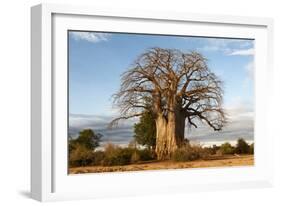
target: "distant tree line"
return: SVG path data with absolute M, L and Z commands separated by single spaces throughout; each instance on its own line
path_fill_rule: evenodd
M 142 117 L 140 119 L 139 123 L 135 124 L 134 131 L 135 131 L 134 140 L 126 147 L 121 147 L 108 142 L 105 146 L 104 144 L 103 150 L 96 150 L 100 145 L 102 135 L 90 129 L 85 129 L 81 131 L 76 139 L 70 138 L 69 141 L 69 167 L 90 166 L 104 166 L 125 165 L 148 161 L 157 160 L 157 157 L 154 149 L 155 145 L 155 132 L 153 122 L 150 122 L 152 118 L 151 114 L 148 112 Z M 204 147 L 199 144 L 191 144 L 186 140 L 184 145 L 174 151 L 171 157 L 171 160 L 176 161 L 191 161 L 199 159 L 207 159 L 212 156 L 230 155 L 237 154 L 254 154 L 254 144 L 248 144 L 244 139 L 240 138 L 234 146 L 227 142 L 220 146 L 214 145 L 210 147 Z

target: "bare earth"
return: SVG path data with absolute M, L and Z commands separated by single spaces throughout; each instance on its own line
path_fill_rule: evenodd
M 254 155 L 245 155 L 239 156 L 229 155 L 227 156 L 216 156 L 212 157 L 207 160 L 199 160 L 187 162 L 160 161 L 145 162 L 141 163 L 133 164 L 122 166 L 92 166 L 82 167 L 70 168 L 69 171 L 70 174 L 93 173 L 108 172 L 113 172 L 134 171 L 149 170 L 172 169 L 194 168 L 215 167 L 219 167 L 242 166 L 249 166 L 254 165 Z

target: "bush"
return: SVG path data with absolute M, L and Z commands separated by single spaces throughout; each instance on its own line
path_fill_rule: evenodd
M 123 148 L 116 146 L 113 145 L 113 144 L 109 144 L 105 146 L 105 157 L 103 161 L 103 165 L 106 166 L 123 165 L 130 164 L 131 162 L 132 156 L 134 152 L 134 149 L 130 148 Z
M 132 154 L 130 163 L 131 162 L 132 163 L 136 163 L 140 161 L 140 156 L 138 151 L 136 149 Z
M 103 165 L 103 162 L 105 157 L 105 153 L 102 151 L 97 151 L 92 154 L 91 165 L 94 166 Z
M 141 161 L 147 161 L 155 159 L 155 155 L 154 152 L 148 149 L 141 149 L 143 150 L 138 150 L 138 153 Z
M 104 147 L 104 152 L 106 156 L 110 156 L 114 154 L 114 153 L 119 147 L 111 143 L 107 143 Z
M 244 139 L 240 138 L 241 139 L 238 139 L 236 147 L 235 152 L 239 154 L 248 154 L 250 151 L 250 147 L 246 141 Z
M 193 145 L 191 146 L 185 146 L 177 149 L 172 155 L 172 160 L 179 162 L 190 161 L 196 160 L 202 158 L 206 158 L 204 157 L 208 156 L 207 150 L 206 150 L 199 145 Z
M 123 148 L 119 148 L 112 154 L 114 155 L 108 155 L 106 154 L 103 164 L 106 166 L 123 165 L 130 164 L 131 162 L 132 154 L 133 154 L 132 150 L 131 150 L 127 148 L 121 149 Z
M 102 163 L 105 166 L 124 165 L 126 165 L 132 163 L 136 163 L 140 161 L 144 161 L 153 160 L 154 158 L 154 154 L 148 149 L 139 149 L 131 147 L 122 148 L 110 143 L 106 145 L 105 146 L 104 155 L 104 159 Z
M 219 152 L 220 146 L 218 146 L 214 144 L 215 145 L 209 146 L 211 147 L 206 147 L 204 148 L 209 155 L 213 155 L 217 154 L 218 150 Z
M 253 142 L 250 146 L 249 151 L 250 154 L 254 154 L 254 144 Z
M 73 149 L 72 149 L 70 154 L 69 157 L 69 163 L 71 167 L 85 166 L 90 165 L 90 164 L 92 161 L 93 154 L 92 150 L 90 150 L 83 145 L 78 144 L 77 143 Z
M 220 146 L 219 153 L 223 155 L 228 154 L 233 154 L 235 153 L 235 149 L 232 145 L 231 147 L 231 144 L 227 142 L 225 143 Z
M 206 154 L 212 155 L 216 154 L 217 149 L 215 149 L 212 147 L 204 147 L 204 150 Z

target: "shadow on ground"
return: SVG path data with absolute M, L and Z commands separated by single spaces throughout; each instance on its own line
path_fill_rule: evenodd
M 22 196 L 27 198 L 31 198 L 31 194 L 30 191 L 24 190 L 19 191 L 17 192 Z

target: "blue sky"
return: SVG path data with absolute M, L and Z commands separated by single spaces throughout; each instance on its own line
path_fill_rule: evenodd
M 147 49 L 153 47 L 157 47 L 173 49 L 178 49 L 184 52 L 188 52 L 194 50 L 203 54 L 208 60 L 208 64 L 211 70 L 219 76 L 224 82 L 224 107 L 230 110 L 229 114 L 235 119 L 235 110 L 239 109 L 248 114 L 253 113 L 254 84 L 253 80 L 254 60 L 254 40 L 238 39 L 212 38 L 179 36 L 170 36 L 112 33 L 88 32 L 69 32 L 69 101 L 70 127 L 78 125 L 83 126 L 82 122 L 85 121 L 85 117 L 95 119 L 92 123 L 87 122 L 86 126 L 96 128 L 95 125 L 100 123 L 97 119 L 107 118 L 109 119 L 118 113 L 116 109 L 112 107 L 112 95 L 118 91 L 120 84 L 120 75 L 127 70 L 136 58 Z M 131 135 L 127 134 L 128 138 Z

